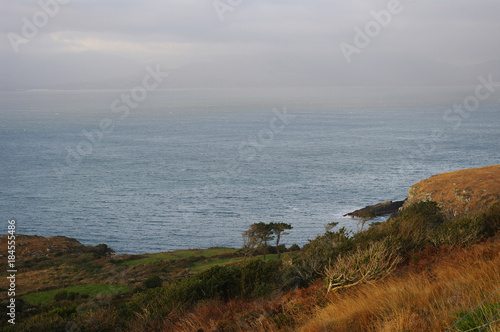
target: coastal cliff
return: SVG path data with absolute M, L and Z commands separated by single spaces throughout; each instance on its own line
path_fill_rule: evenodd
M 448 217 L 455 217 L 472 214 L 479 212 L 495 203 L 500 201 L 500 165 L 494 165 L 485 167 L 471 169 L 467 169 L 435 175 L 427 179 L 421 181 L 412 186 L 409 190 L 407 199 L 402 208 L 402 210 L 415 203 L 423 201 L 435 201 L 438 205 Z

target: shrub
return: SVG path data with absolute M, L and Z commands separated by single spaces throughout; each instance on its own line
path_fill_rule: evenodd
M 153 275 L 144 280 L 143 283 L 144 287 L 147 289 L 159 287 L 162 285 L 162 281 L 160 277 L 156 275 Z
M 407 208 L 395 218 L 391 218 L 385 223 L 380 226 L 385 234 L 387 244 L 392 243 L 399 251 L 399 253 L 404 254 L 417 250 L 421 250 L 426 244 L 430 242 L 429 235 L 442 224 L 445 220 L 441 210 L 435 202 L 431 201 L 425 201 L 414 204 Z
M 91 246 L 87 247 L 89 252 L 93 253 L 95 258 L 105 257 L 109 257 L 116 253 L 115 252 L 112 248 L 109 247 L 105 244 L 98 244 L 97 246 L 93 247 Z
M 67 300 L 72 301 L 73 301 L 80 295 L 77 293 L 73 292 L 69 292 L 67 296 Z
M 275 261 L 265 261 L 254 259 L 244 264 L 238 265 L 234 267 L 239 277 L 238 284 L 239 282 L 238 296 L 246 298 L 249 297 L 260 297 L 268 295 L 276 288 L 279 286 L 281 262 Z
M 391 272 L 401 260 L 393 251 L 384 244 L 380 242 L 376 242 L 369 245 L 367 249 L 358 248 L 355 252 L 345 255 L 339 255 L 335 261 L 329 263 L 324 270 L 324 274 L 326 278 L 327 286 L 327 292 L 333 291 L 354 286 L 372 279 L 383 277 Z
M 484 231 L 486 236 L 492 236 L 497 233 L 500 229 L 500 203 L 496 203 L 488 208 L 483 214 L 484 222 Z
M 215 266 L 198 274 L 184 279 L 165 287 L 159 287 L 134 294 L 128 310 L 136 311 L 142 311 L 143 315 L 160 317 L 167 315 L 176 308 L 180 309 L 190 307 L 203 300 L 216 299 L 226 301 L 232 298 L 247 298 L 265 296 L 269 294 L 280 286 L 280 273 L 281 263 L 277 261 L 263 261 L 255 258 L 247 263 L 234 266 Z
M 327 230 L 324 235 L 318 236 L 313 240 L 310 240 L 303 248 L 304 252 L 302 258 L 304 265 L 309 267 L 315 271 L 318 267 L 317 274 L 320 275 L 321 267 L 326 265 L 330 259 L 335 258 L 339 253 L 348 251 L 353 247 L 352 234 L 344 227 L 343 227 L 335 232 Z
M 170 298 L 175 302 L 184 305 L 190 305 L 204 299 L 213 298 L 227 298 L 233 292 L 234 286 L 234 278 L 231 274 L 231 271 L 225 267 L 217 266 L 192 277 L 183 280 L 170 288 Z
M 61 301 L 66 299 L 68 295 L 68 292 L 66 291 L 61 291 L 57 293 L 54 296 L 54 301 Z
M 374 224 L 367 229 L 353 234 L 344 228 L 335 231 L 331 231 L 336 224 L 329 225 L 324 235 L 318 236 L 305 245 L 301 256 L 293 267 L 286 272 L 287 283 L 291 285 L 304 286 L 317 277 L 324 276 L 325 270 L 329 263 L 343 257 L 349 257 L 373 250 L 373 243 L 383 243 L 387 251 L 396 254 L 403 254 L 423 248 L 429 241 L 429 233 L 443 223 L 444 219 L 441 210 L 435 202 L 427 201 L 414 204 L 385 222 Z
M 72 301 L 76 300 L 79 296 L 80 297 L 82 296 L 78 293 L 74 292 L 61 291 L 57 293 L 54 296 L 53 300 L 56 301 L 61 301 L 65 300 Z
M 54 308 L 53 310 L 48 313 L 51 314 L 56 314 L 63 318 L 67 318 L 66 319 L 70 317 L 74 314 L 76 313 L 76 308 L 77 308 L 76 304 L 69 304 L 71 305 L 67 305 Z
M 277 253 L 276 247 L 275 246 L 267 245 L 260 245 L 255 249 L 253 253 L 254 255 L 275 254 Z
M 419 217 L 426 221 L 427 224 L 434 224 L 443 222 L 445 220 L 441 209 L 436 202 L 432 201 L 423 201 L 411 205 L 402 211 L 402 217 Z
M 75 323 L 75 327 L 81 327 L 77 331 L 101 332 L 110 331 L 115 331 L 115 327 L 118 322 L 118 315 L 115 308 L 109 307 L 101 307 L 91 310 L 90 310 L 79 316 Z
M 327 226 L 325 234 L 319 235 L 313 240 L 309 240 L 309 243 L 305 244 L 300 255 L 292 267 L 284 271 L 284 285 L 288 288 L 306 287 L 315 279 L 322 276 L 324 268 L 331 259 L 335 259 L 340 253 L 349 251 L 353 248 L 354 244 L 352 233 L 343 227 L 336 231 L 331 231 L 338 223 L 332 223 Z
M 289 289 L 294 289 L 306 287 L 319 275 L 320 268 L 319 267 L 319 261 L 316 261 L 305 259 L 301 257 L 296 260 L 292 266 L 284 271 L 282 276 L 283 282 L 283 287 Z
M 56 313 L 52 313 L 50 314 L 38 315 L 23 319 L 19 323 L 17 320 L 15 325 L 5 327 L 4 331 L 46 331 L 63 332 L 67 331 L 68 321 Z
M 432 243 L 437 246 L 442 245 L 454 246 L 457 245 L 466 245 L 478 242 L 487 237 L 492 236 L 500 230 L 500 204 L 497 203 L 487 209 L 482 213 L 477 215 L 457 218 L 445 222 L 440 225 L 430 233 L 429 238 Z
M 477 216 L 475 217 L 463 217 L 448 221 L 443 223 L 429 234 L 430 241 L 436 246 L 446 245 L 449 246 L 457 246 L 472 244 L 481 240 L 485 234 L 485 224 L 482 216 Z

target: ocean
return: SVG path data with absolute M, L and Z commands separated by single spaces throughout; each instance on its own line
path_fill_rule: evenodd
M 294 226 L 282 243 L 302 245 L 325 231 L 324 225 L 334 221 L 355 232 L 358 228 L 358 221 L 341 216 L 358 208 L 388 200 L 404 200 L 411 185 L 434 174 L 468 168 L 499 164 L 500 120 L 500 103 L 498 93 L 471 106 L 475 91 L 473 87 L 388 87 L 237 89 L 187 89 L 151 91 L 132 100 L 126 98 L 132 91 L 111 90 L 99 91 L 0 91 L 0 221 L 0 233 L 7 233 L 8 219 L 15 219 L 17 233 L 47 236 L 61 235 L 74 238 L 87 245 L 105 243 L 120 253 L 132 254 L 219 246 L 242 247 L 241 233 L 255 222 L 285 222 Z

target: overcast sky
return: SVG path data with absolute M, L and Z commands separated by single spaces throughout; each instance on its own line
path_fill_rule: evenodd
M 54 7 L 55 0 L 28 1 L 24 0 L 2 0 L 0 6 L 0 26 L 2 33 L 0 52 L 3 88 L 42 87 L 52 84 L 86 82 L 139 76 L 147 65 L 159 65 L 176 73 L 173 77 L 189 87 L 199 81 L 207 85 L 220 81 L 256 84 L 269 81 L 283 86 L 293 80 L 302 80 L 305 85 L 382 84 L 402 84 L 406 83 L 442 84 L 455 80 L 467 83 L 470 75 L 472 82 L 481 71 L 496 71 L 500 63 L 500 0 L 401 0 L 399 6 L 395 0 L 382 1 L 354 0 L 154 0 L 59 0 L 58 8 Z M 369 45 L 355 44 L 356 27 L 362 30 L 372 27 Z M 390 17 L 384 16 L 386 24 L 375 23 L 373 12 L 387 11 L 389 6 L 394 12 Z M 34 32 L 28 26 L 33 24 L 38 31 Z M 41 3 L 53 4 L 43 9 Z M 457 74 L 463 68 L 465 74 Z

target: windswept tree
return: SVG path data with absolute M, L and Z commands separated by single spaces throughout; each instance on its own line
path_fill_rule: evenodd
M 264 246 L 264 259 L 266 258 L 267 248 L 268 242 L 274 240 L 273 231 L 270 224 L 266 224 L 262 222 L 251 224 L 248 230 L 242 233 L 243 243 L 243 248 L 246 256 L 250 254 L 250 257 L 256 249 L 260 247 Z
M 284 231 L 289 230 L 293 228 L 290 224 L 282 223 L 270 223 L 269 226 L 272 232 L 275 236 L 276 242 L 276 249 L 278 256 L 278 260 L 280 257 L 279 244 L 281 237 L 281 236 L 288 235 L 289 233 Z
M 276 250 L 279 258 L 280 258 L 279 245 L 282 236 L 290 234 L 284 231 L 292 229 L 292 227 L 290 224 L 282 223 L 271 223 L 267 224 L 262 222 L 251 224 L 248 230 L 242 233 L 243 243 L 243 249 L 245 253 L 245 256 L 250 255 L 259 247 L 263 247 L 263 255 L 265 260 L 269 241 L 276 240 Z
M 273 229 L 271 228 L 271 224 L 266 224 L 262 222 L 257 223 L 252 225 L 256 225 L 256 229 L 258 238 L 261 240 L 260 245 L 264 244 L 263 258 L 266 259 L 266 257 L 268 242 L 274 240 Z
M 242 233 L 243 243 L 243 250 L 246 258 L 248 255 L 252 256 L 253 252 L 261 245 L 262 241 L 259 236 L 257 224 L 252 224 L 247 231 L 246 231 Z

